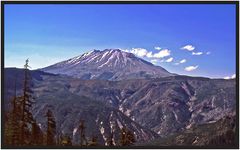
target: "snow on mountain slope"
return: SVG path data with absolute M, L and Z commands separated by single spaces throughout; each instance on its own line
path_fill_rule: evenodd
M 134 54 L 125 52 L 118 49 L 106 49 L 102 51 L 98 50 L 94 50 L 76 57 L 55 64 L 42 69 L 40 70 L 47 72 L 57 74 L 62 74 L 71 76 L 83 79 L 94 79 L 115 80 L 129 79 L 138 78 L 151 78 L 171 76 L 173 75 L 163 68 L 159 66 L 155 66 L 149 62 L 146 61 L 135 56 Z

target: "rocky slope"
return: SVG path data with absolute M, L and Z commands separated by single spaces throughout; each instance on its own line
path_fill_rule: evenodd
M 123 124 L 134 131 L 139 141 L 144 141 L 153 139 L 157 137 L 156 132 L 160 137 L 165 137 L 190 128 L 196 125 L 214 123 L 225 116 L 235 112 L 236 108 L 236 95 L 235 80 L 231 80 L 200 78 L 181 76 L 176 76 L 152 79 L 136 79 L 117 81 L 91 80 L 82 80 L 65 76 L 48 74 L 40 71 L 32 71 L 33 76 L 32 83 L 36 99 L 36 104 L 34 108 L 34 114 L 39 119 L 41 124 L 45 123 L 43 115 L 47 108 L 51 108 L 57 116 L 59 127 L 63 131 L 71 135 L 80 118 L 88 121 L 86 125 L 90 127 L 89 134 L 93 131 L 101 137 L 102 144 L 105 138 L 109 136 L 109 132 L 112 126 L 116 126 L 116 137 L 119 129 Z M 5 85 L 4 93 L 7 101 L 13 93 L 13 81 L 14 69 L 5 69 Z M 18 88 L 21 89 L 21 77 L 19 76 Z
M 155 66 L 148 62 L 135 56 L 134 54 L 125 52 L 118 49 L 106 49 L 102 51 L 98 50 L 92 51 L 59 63 L 40 69 L 43 71 L 56 74 L 62 74 L 83 79 L 93 79 L 112 80 L 133 79 L 162 77 L 171 76 L 173 75 L 163 68 L 159 66 Z
M 46 131 L 46 121 L 47 121 L 45 116 L 48 109 L 52 111 L 56 119 L 58 135 L 65 134 L 69 135 L 73 139 L 73 143 L 77 145 L 80 137 L 78 129 L 79 124 L 81 119 L 85 121 L 86 131 L 86 137 L 90 140 L 94 136 L 98 137 L 98 142 L 103 145 L 107 145 L 107 139 L 108 141 L 112 132 L 113 134 L 113 145 L 119 144 L 120 134 L 120 130 L 123 126 L 130 130 L 134 134 L 137 141 L 146 141 L 152 139 L 154 139 L 159 136 L 154 132 L 140 125 L 132 120 L 116 108 L 107 105 L 106 106 L 104 102 L 93 100 L 87 97 L 78 95 L 71 92 L 67 84 L 69 78 L 46 73 L 39 71 L 31 71 L 32 78 L 31 83 L 31 88 L 34 93 L 35 103 L 34 101 L 32 112 L 38 123 L 43 130 Z M 14 89 L 15 76 L 17 73 L 17 93 L 18 95 L 22 94 L 23 70 L 21 69 L 10 68 L 5 70 L 5 86 L 4 91 L 5 101 L 5 109 L 7 110 L 11 109 L 11 99 L 14 94 L 13 88 Z
M 135 145 L 137 145 L 142 146 L 140 145 L 155 146 L 199 146 L 214 147 L 223 148 L 227 146 L 228 148 L 230 147 L 234 148 L 237 147 L 237 143 L 238 143 L 236 135 L 237 122 L 235 114 L 230 114 L 227 116 L 222 118 L 216 122 L 207 124 L 197 125 L 193 126 L 190 128 L 182 132 L 177 133 L 171 136 L 165 138 L 161 138 L 143 143 L 139 143 Z

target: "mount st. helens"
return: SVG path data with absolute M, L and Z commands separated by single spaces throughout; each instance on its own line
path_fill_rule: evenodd
M 71 135 L 72 139 L 76 141 L 79 136 L 78 132 L 74 133 L 80 119 L 86 120 L 87 136 L 89 139 L 93 133 L 98 136 L 100 143 L 104 145 L 110 136 L 110 132 L 114 132 L 113 140 L 116 144 L 119 140 L 120 128 L 125 127 L 133 131 L 138 143 L 144 141 L 146 142 L 154 139 L 172 137 L 178 133 L 184 133 L 200 125 L 217 123 L 221 119 L 229 115 L 234 115 L 236 110 L 236 83 L 235 79 L 229 80 L 182 76 L 172 74 L 160 67 L 155 66 L 148 62 L 136 57 L 132 54 L 116 50 L 111 49 L 102 51 L 93 51 L 42 69 L 44 71 L 36 70 L 31 72 L 32 77 L 31 84 L 34 94 L 36 103 L 34 105 L 33 114 L 42 126 L 43 129 L 46 128 L 46 119 L 44 115 L 47 109 L 51 109 L 55 115 L 59 131 L 63 133 Z M 23 70 L 12 68 L 5 68 L 4 73 L 4 93 L 5 107 L 9 109 L 10 99 L 14 94 L 14 79 L 16 74 L 18 75 L 17 84 L 17 93 L 21 94 L 23 75 Z M 203 138 L 203 136 L 195 134 L 193 139 Z M 217 130 L 213 130 L 212 135 L 218 135 Z M 180 143 L 185 145 L 190 143 Z
M 51 73 L 56 74 L 63 74 L 83 79 L 95 79 L 114 80 L 135 79 L 148 78 L 165 77 L 174 75 L 163 68 L 159 66 L 155 66 L 148 62 L 135 56 L 134 54 L 125 52 L 118 49 L 106 49 L 102 51 L 98 50 L 92 51 L 65 61 L 60 62 L 42 69 L 42 71 Z

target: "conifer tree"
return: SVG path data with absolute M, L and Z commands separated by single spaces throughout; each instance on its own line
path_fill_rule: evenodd
M 32 134 L 31 132 L 32 137 L 31 140 L 32 140 L 31 144 L 34 145 L 42 145 L 43 143 L 43 133 L 40 128 L 38 124 L 37 125 L 36 120 L 34 120 L 32 124 Z
M 88 143 L 85 136 L 85 128 L 86 128 L 84 124 L 84 120 L 80 120 L 79 129 L 78 127 L 80 134 L 80 146 L 88 145 Z
M 23 145 L 29 144 L 30 133 L 29 128 L 29 124 L 30 126 L 33 120 L 33 117 L 31 112 L 32 103 L 32 99 L 33 99 L 31 94 L 32 92 L 30 88 L 29 80 L 30 78 L 28 70 L 29 66 L 28 64 L 29 60 L 27 59 L 25 64 L 24 67 L 24 77 L 23 92 L 23 96 L 21 98 L 21 120 L 20 125 L 21 123 L 20 136 L 20 144 Z
M 98 144 L 97 140 L 97 136 L 92 135 L 91 141 L 88 143 L 88 146 L 97 146 Z
M 61 145 L 66 146 L 72 146 L 72 142 L 71 139 L 69 135 L 65 135 L 61 136 Z
M 107 141 L 107 145 L 110 146 L 114 146 L 113 141 L 113 134 L 112 131 Z
M 127 141 L 128 145 L 133 145 L 136 141 L 135 137 L 133 133 L 134 132 L 132 132 L 129 130 L 127 130 Z
M 16 108 L 13 108 L 12 112 L 9 113 L 9 118 L 7 126 L 9 134 L 10 134 L 10 143 L 8 144 L 15 145 L 19 145 L 20 141 L 20 127 L 19 112 L 17 109 L 17 104 L 11 104 Z M 12 103 L 16 103 L 16 99 L 18 98 L 15 97 Z
M 47 145 L 54 145 L 56 144 L 55 139 L 56 127 L 56 123 L 52 112 L 50 112 L 52 111 L 48 109 L 46 116 L 47 116 L 47 140 L 46 138 L 47 142 Z
M 21 113 L 20 104 L 21 97 L 17 97 L 16 91 L 17 91 L 16 87 L 16 83 L 17 77 L 15 77 L 14 94 L 14 96 L 12 102 L 12 111 L 10 115 L 11 115 L 10 118 L 10 123 L 11 123 L 10 127 L 12 131 L 11 144 L 12 145 L 18 145 L 20 141 L 20 129 L 19 131 L 20 127 L 20 116 L 19 114 Z
M 4 114 L 6 115 L 5 122 L 4 135 L 5 143 L 11 145 L 18 145 L 19 143 L 20 138 L 19 137 L 19 112 L 20 114 L 19 107 L 19 102 L 18 104 L 19 97 L 16 96 L 16 80 L 15 78 L 14 95 L 11 102 L 11 111 Z
M 132 144 L 136 141 L 133 133 L 129 130 L 124 127 L 121 129 L 120 144 L 123 146 L 127 146 L 134 145 Z

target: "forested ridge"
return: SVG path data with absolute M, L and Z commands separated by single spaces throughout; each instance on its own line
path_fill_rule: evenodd
M 85 120 L 79 119 L 79 125 L 77 131 L 80 135 L 78 143 L 74 145 L 72 142 L 71 136 L 67 134 L 63 134 L 59 131 L 57 131 L 55 118 L 53 112 L 49 109 L 47 110 L 45 115 L 47 128 L 46 131 L 42 129 L 40 124 L 38 124 L 36 119 L 33 116 L 31 109 L 34 104 L 34 100 L 33 93 L 30 86 L 31 74 L 30 76 L 29 70 L 28 59 L 24 66 L 24 74 L 22 94 L 23 95 L 17 96 L 16 91 L 16 80 L 15 83 L 15 94 L 12 98 L 11 103 L 11 107 L 10 111 L 4 111 L 4 136 L 3 138 L 5 147 L 6 146 L 64 146 L 103 146 L 98 141 L 98 137 L 93 134 L 91 138 L 86 138 L 85 128 L 91 128 L 84 125 Z M 136 141 L 134 135 L 130 130 L 125 127 L 121 129 L 119 141 L 114 145 L 117 146 L 131 146 Z M 112 138 L 113 140 L 113 133 L 108 138 L 105 146 L 114 146 Z

